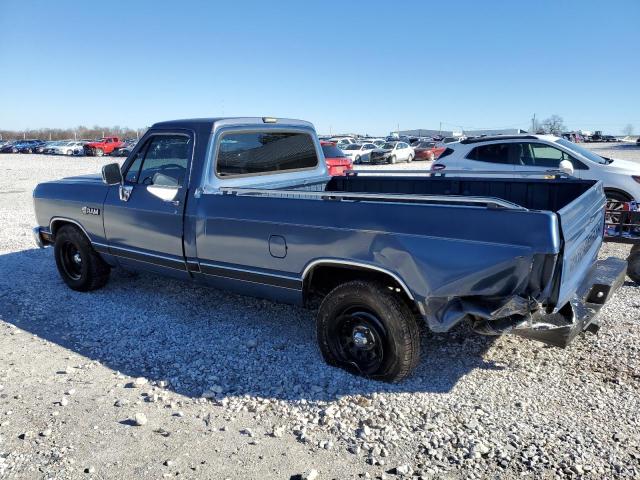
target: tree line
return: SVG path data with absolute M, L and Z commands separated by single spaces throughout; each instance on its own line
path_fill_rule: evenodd
M 91 140 L 106 136 L 117 136 L 121 138 L 139 138 L 146 132 L 147 128 L 139 129 L 134 129 L 119 126 L 105 127 L 96 125 L 92 127 L 80 126 L 73 128 L 47 128 L 20 130 L 18 131 L 0 129 L 0 139 L 5 140 L 35 139 L 46 140 L 87 139 Z

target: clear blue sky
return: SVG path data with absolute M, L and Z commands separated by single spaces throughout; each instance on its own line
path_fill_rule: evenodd
M 540 119 L 559 113 L 569 128 L 600 129 L 617 134 L 630 122 L 640 134 L 640 1 L 435 1 L 255 1 L 66 1 L 1 0 L 0 5 L 0 128 L 12 129 L 106 125 L 144 127 L 160 120 L 198 116 L 286 116 L 311 120 L 321 133 L 348 131 L 381 135 L 397 128 L 442 128 L 527 127 L 534 112 Z

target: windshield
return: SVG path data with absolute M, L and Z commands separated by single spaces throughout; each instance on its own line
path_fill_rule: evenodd
M 346 150 L 360 150 L 360 145 L 354 144 L 350 144 L 343 149 Z
M 594 162 L 600 164 L 608 164 L 609 162 L 604 158 L 598 155 L 593 152 L 563 138 L 559 138 L 556 142 L 557 143 L 572 151 L 573 151 Z
M 433 142 L 421 142 L 416 146 L 419 148 L 431 148 L 435 146 L 435 143 Z
M 381 148 L 386 149 L 393 149 L 395 145 L 394 143 L 384 143 Z

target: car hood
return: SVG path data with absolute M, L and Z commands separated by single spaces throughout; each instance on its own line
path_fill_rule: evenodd
M 635 174 L 640 174 L 640 162 L 636 161 L 627 160 L 621 159 L 611 158 L 612 162 L 611 164 L 601 166 L 608 170 L 631 172 Z
M 372 151 L 372 152 L 381 153 L 388 153 L 392 151 L 392 149 L 387 149 L 377 148 L 373 150 Z
M 102 178 L 101 174 L 87 174 L 83 175 L 63 178 L 59 180 L 53 181 L 49 183 L 82 183 L 93 184 L 98 183 L 102 184 Z

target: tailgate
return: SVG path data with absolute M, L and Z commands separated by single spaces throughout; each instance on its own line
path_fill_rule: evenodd
M 602 241 L 603 235 L 606 198 L 604 194 L 602 183 L 598 182 L 585 193 L 558 211 L 563 241 L 561 273 L 556 305 L 556 309 L 562 307 L 574 294 L 594 267 Z

